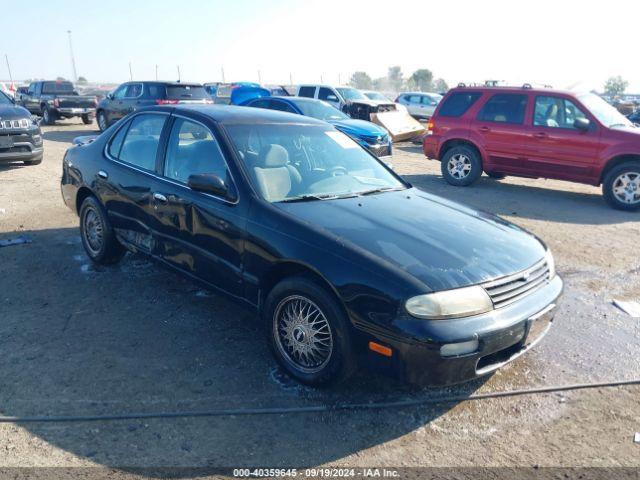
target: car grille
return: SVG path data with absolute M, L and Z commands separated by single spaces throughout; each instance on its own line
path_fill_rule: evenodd
M 0 130 L 6 130 L 25 129 L 29 128 L 30 124 L 30 119 L 18 119 L 14 120 L 0 120 Z
M 531 293 L 544 285 L 549 279 L 549 269 L 546 260 L 542 260 L 527 270 L 483 284 L 483 286 L 491 298 L 496 309 L 510 304 Z
M 373 136 L 364 136 L 362 137 L 368 145 L 386 145 L 388 142 L 388 135 L 386 134 L 381 134 L 383 135 Z

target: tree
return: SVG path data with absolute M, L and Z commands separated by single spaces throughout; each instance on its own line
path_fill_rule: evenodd
M 388 68 L 387 80 L 388 82 L 388 87 L 394 91 L 398 92 L 402 89 L 403 83 L 403 75 L 400 66 L 393 66 Z
M 357 71 L 353 73 L 349 82 L 349 85 L 355 88 L 360 89 L 368 90 L 372 89 L 373 83 L 372 78 L 365 72 L 361 71 Z
M 79 84 L 87 84 L 88 82 L 88 80 L 83 76 L 79 76 L 77 82 Z
M 445 80 L 441 78 L 437 78 L 433 83 L 433 90 L 438 93 L 443 93 L 449 90 L 449 87 Z
M 422 91 L 430 91 L 432 88 L 433 73 L 428 69 L 419 69 L 414 72 L 410 77 L 413 82 L 418 89 Z
M 385 91 L 389 90 L 389 83 L 387 77 L 381 77 L 374 80 L 373 81 L 373 89 L 377 91 Z
M 606 82 L 604 86 L 605 94 L 614 97 L 618 96 L 624 93 L 629 83 L 620 76 L 615 77 L 610 77 Z

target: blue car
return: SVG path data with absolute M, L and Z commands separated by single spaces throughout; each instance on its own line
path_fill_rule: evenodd
M 283 97 L 276 96 L 270 97 L 253 98 L 241 104 L 247 106 L 282 111 L 307 116 L 330 123 L 337 129 L 346 134 L 373 154 L 378 157 L 388 156 L 392 154 L 392 141 L 387 130 L 380 126 L 368 121 L 353 119 L 324 101 L 300 97 Z

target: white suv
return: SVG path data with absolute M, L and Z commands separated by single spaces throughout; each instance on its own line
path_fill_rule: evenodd
M 435 93 L 413 92 L 406 92 L 399 95 L 396 101 L 406 107 L 410 115 L 416 118 L 430 118 L 433 114 L 438 104 L 443 97 L 440 95 Z

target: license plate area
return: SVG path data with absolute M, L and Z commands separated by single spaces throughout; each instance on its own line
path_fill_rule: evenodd
M 0 136 L 0 148 L 4 149 L 9 148 L 13 148 L 14 144 L 12 137 L 8 136 Z
M 553 318 L 553 310 L 556 306 L 551 304 L 548 308 L 528 320 L 528 325 L 527 334 L 524 343 L 524 348 L 529 348 L 541 338 L 546 332 L 550 326 Z

